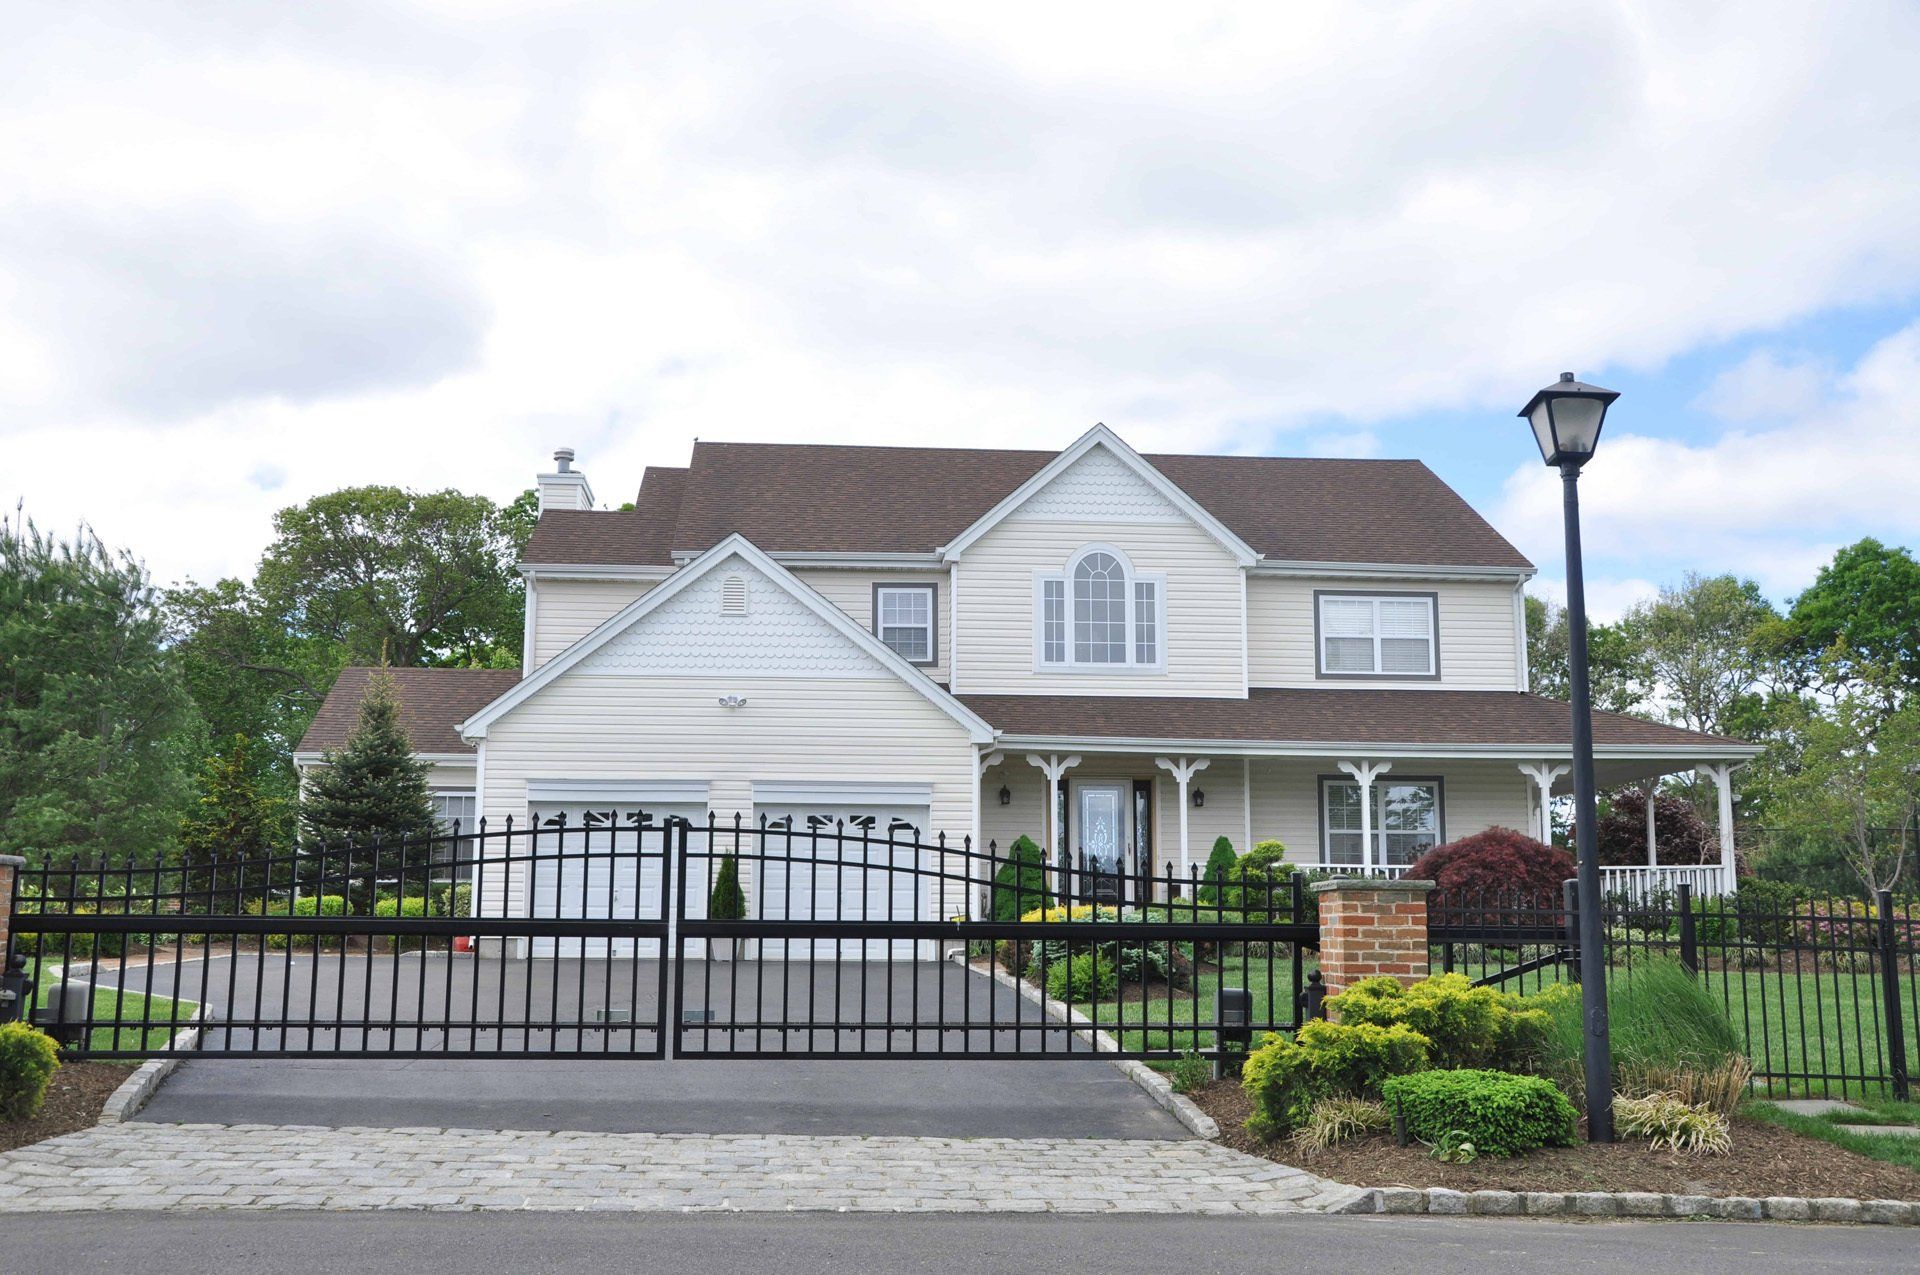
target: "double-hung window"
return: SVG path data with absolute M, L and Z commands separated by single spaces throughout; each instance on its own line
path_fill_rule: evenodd
M 1318 671 L 1322 677 L 1435 678 L 1439 672 L 1436 630 L 1436 600 L 1433 594 L 1391 594 L 1371 595 L 1324 592 L 1317 594 Z
M 1322 781 L 1323 861 L 1330 864 L 1402 867 L 1412 864 L 1422 854 L 1440 843 L 1442 834 L 1440 781 L 1428 779 L 1391 780 L 1383 777 L 1372 783 L 1372 844 L 1368 853 L 1363 837 L 1361 788 L 1355 781 L 1329 778 Z
M 1093 546 L 1075 555 L 1061 572 L 1042 574 L 1037 581 L 1036 612 L 1036 661 L 1041 667 L 1096 670 L 1129 669 L 1158 670 L 1164 666 L 1164 582 L 1159 576 L 1137 573 L 1119 550 Z
M 936 601 L 935 586 L 930 584 L 875 585 L 874 596 L 875 633 L 886 646 L 912 663 L 925 665 L 935 663 Z

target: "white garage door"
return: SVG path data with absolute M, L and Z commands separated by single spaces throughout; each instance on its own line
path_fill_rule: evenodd
M 780 920 L 904 921 L 929 919 L 936 905 L 937 881 L 912 870 L 936 867 L 920 861 L 918 846 L 929 823 L 926 805 L 837 803 L 821 802 L 756 805 L 755 816 L 768 819 L 766 879 L 753 886 L 749 913 Z M 838 941 L 824 940 L 764 941 L 763 956 L 914 959 L 913 940 Z
M 536 918 L 650 920 L 662 918 L 661 885 L 671 845 L 663 825 L 672 817 L 705 822 L 706 807 L 691 803 L 552 803 L 532 804 L 529 813 L 540 832 L 531 848 L 536 857 L 529 875 L 528 915 Z M 533 957 L 659 957 L 659 942 L 650 940 L 613 939 L 534 938 Z M 703 917 L 706 900 L 689 898 L 687 915 Z

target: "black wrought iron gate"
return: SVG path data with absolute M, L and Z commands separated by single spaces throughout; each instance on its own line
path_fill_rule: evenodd
M 189 1052 L 202 1057 L 766 1058 L 1076 1058 L 1099 1052 L 1142 1058 L 1216 1055 L 1299 1021 L 1318 930 L 1300 882 L 1284 873 L 1214 880 L 1171 872 L 1136 882 L 1133 905 L 1061 903 L 1088 895 L 1067 858 L 1057 867 L 862 819 L 688 824 L 629 809 L 369 847 L 317 847 L 234 862 L 117 870 L 40 867 L 21 876 L 11 911 L 15 968 L 34 982 L 24 1008 L 75 1057 L 134 1058 Z

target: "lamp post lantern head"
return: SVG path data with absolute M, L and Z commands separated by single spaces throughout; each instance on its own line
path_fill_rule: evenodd
M 1572 372 L 1565 372 L 1557 382 L 1537 392 L 1518 415 L 1529 419 L 1545 463 L 1550 466 L 1582 465 L 1593 456 L 1607 410 L 1620 393 L 1577 381 Z

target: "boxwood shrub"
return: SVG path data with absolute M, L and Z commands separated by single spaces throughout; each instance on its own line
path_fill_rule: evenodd
M 1451 1133 L 1463 1134 L 1481 1155 L 1510 1156 L 1549 1146 L 1570 1146 L 1574 1143 L 1578 1116 L 1566 1096 L 1552 1083 L 1542 1078 L 1489 1070 L 1461 1069 L 1429 1071 L 1389 1078 L 1381 1089 L 1388 1110 L 1404 1116 L 1408 1132 L 1431 1144 Z
M 1096 949 L 1078 952 L 1069 960 L 1057 962 L 1047 967 L 1046 982 L 1048 993 L 1053 999 L 1069 1002 L 1088 1002 L 1111 998 L 1117 991 L 1119 979 L 1117 968 L 1110 956 Z
M 0 1121 L 20 1121 L 30 1119 L 40 1111 L 51 1077 L 59 1065 L 56 1044 L 52 1038 L 25 1023 L 18 1021 L 0 1024 Z

